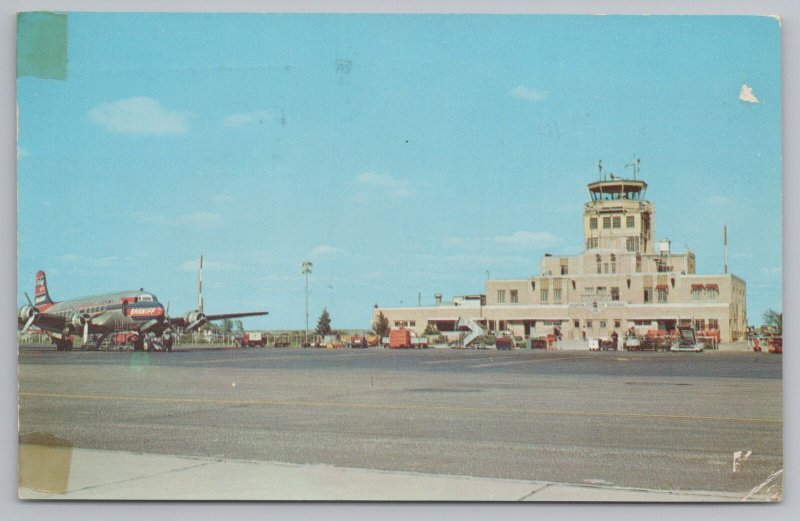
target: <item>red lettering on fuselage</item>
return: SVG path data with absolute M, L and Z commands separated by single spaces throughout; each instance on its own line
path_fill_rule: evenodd
M 129 307 L 128 310 L 128 315 L 132 317 L 154 317 L 163 315 L 164 310 L 160 307 L 149 307 L 145 308 Z

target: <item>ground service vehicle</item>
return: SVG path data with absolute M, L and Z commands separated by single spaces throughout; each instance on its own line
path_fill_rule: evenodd
M 412 348 L 411 331 L 403 328 L 391 330 L 389 334 L 389 340 L 388 347 L 393 349 L 396 348 Z
M 514 342 L 513 338 L 505 336 L 500 336 L 502 337 L 497 337 L 495 341 L 495 345 L 496 349 L 501 350 L 510 350 L 515 348 Z
M 678 341 L 671 346 L 670 351 L 675 352 L 681 351 L 696 352 L 702 352 L 704 347 L 703 343 L 698 342 L 694 329 L 690 327 L 679 327 L 678 330 L 679 334 Z
M 266 342 L 265 335 L 259 332 L 245 332 L 242 337 L 240 341 L 240 347 L 266 347 Z
M 351 348 L 365 348 L 368 346 L 367 339 L 363 336 L 351 336 L 349 344 Z

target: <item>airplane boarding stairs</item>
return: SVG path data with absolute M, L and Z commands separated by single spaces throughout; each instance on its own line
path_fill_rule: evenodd
M 486 335 L 486 332 L 481 325 L 471 318 L 463 317 L 459 317 L 456 327 L 457 330 L 468 329 L 469 333 L 464 338 L 463 343 L 463 347 L 467 347 L 478 338 Z

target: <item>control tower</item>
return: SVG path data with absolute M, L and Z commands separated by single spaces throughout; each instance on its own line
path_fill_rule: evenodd
M 587 252 L 595 250 L 606 251 L 619 251 L 631 253 L 649 254 L 654 252 L 655 215 L 653 204 L 644 199 L 647 185 L 644 181 L 623 179 L 609 173 L 609 178 L 588 184 L 591 201 L 585 204 L 583 213 L 585 246 Z

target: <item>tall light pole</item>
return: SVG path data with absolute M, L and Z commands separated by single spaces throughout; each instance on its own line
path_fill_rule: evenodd
M 304 345 L 308 343 L 307 341 L 308 337 L 308 316 L 309 318 L 308 309 L 308 277 L 311 272 L 312 262 L 307 260 L 303 261 L 301 273 L 305 275 L 305 330 Z

